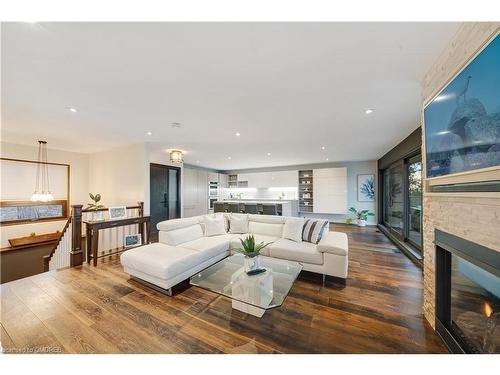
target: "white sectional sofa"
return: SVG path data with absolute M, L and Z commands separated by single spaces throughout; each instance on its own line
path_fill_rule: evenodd
M 166 221 L 158 223 L 157 227 L 159 231 L 159 242 L 135 248 L 124 252 L 121 256 L 121 261 L 125 272 L 134 278 L 154 288 L 171 295 L 171 288 L 185 279 L 230 255 L 230 249 L 240 246 L 240 239 L 250 233 L 254 235 L 257 243 L 262 242 L 273 242 L 261 252 L 262 255 L 299 262 L 303 265 L 304 270 L 322 274 L 324 283 L 326 275 L 343 279 L 347 279 L 348 261 L 348 242 L 346 233 L 336 232 L 329 232 L 327 224 L 323 235 L 318 244 L 303 241 L 297 242 L 283 237 L 283 231 L 286 220 L 297 220 L 297 218 L 290 218 L 278 216 L 262 215 L 224 214 L 220 213 Z M 221 215 L 225 217 L 226 227 L 230 225 L 231 217 L 248 218 L 248 233 L 233 234 L 224 232 L 218 235 L 205 236 L 204 216 L 213 218 Z

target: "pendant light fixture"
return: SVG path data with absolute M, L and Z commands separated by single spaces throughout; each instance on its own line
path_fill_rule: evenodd
M 49 178 L 48 164 L 47 159 L 47 141 L 39 141 L 38 157 L 36 179 L 35 190 L 31 197 L 31 201 L 38 202 L 46 202 L 51 201 L 54 199 L 50 191 Z
M 177 150 L 173 150 L 171 151 L 170 152 L 170 158 L 171 162 L 176 163 L 183 163 L 183 155 L 182 151 Z

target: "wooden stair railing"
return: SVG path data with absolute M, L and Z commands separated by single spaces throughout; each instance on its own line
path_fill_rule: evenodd
M 82 265 L 85 260 L 82 237 L 83 214 L 91 212 L 94 210 L 83 209 L 83 205 L 71 205 L 71 213 L 62 230 L 60 233 L 59 239 L 49 255 L 44 257 L 44 271 L 50 271 L 50 262 L 57 250 L 62 248 L 64 246 L 64 251 L 69 253 L 69 262 L 68 266 L 71 267 Z M 144 216 L 144 202 L 138 202 L 138 205 L 134 206 L 127 206 L 126 210 L 136 210 L 139 216 Z M 103 208 L 96 211 L 107 211 L 109 208 Z
M 49 254 L 44 256 L 44 270 L 45 272 L 49 271 L 49 265 L 52 258 L 56 251 L 62 243 L 61 242 L 61 241 L 64 237 L 67 231 L 70 226 L 72 219 L 72 215 L 70 215 L 70 216 L 67 220 L 62 230 L 56 243 Z

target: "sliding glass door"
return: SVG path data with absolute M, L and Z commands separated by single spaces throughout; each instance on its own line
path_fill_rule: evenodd
M 408 187 L 407 212 L 407 240 L 416 248 L 420 250 L 422 245 L 421 231 L 422 215 L 422 163 L 421 156 L 419 155 L 409 159 L 407 165 Z
M 384 171 L 384 223 L 391 232 L 399 238 L 403 239 L 403 211 L 404 207 L 403 190 L 403 165 L 400 163 L 396 163 Z
M 383 201 L 382 208 L 382 224 L 397 240 L 408 243 L 415 250 L 420 254 L 422 245 L 421 234 L 422 210 L 422 165 L 420 154 L 412 157 L 400 160 L 382 171 L 382 185 L 383 193 L 382 197 Z

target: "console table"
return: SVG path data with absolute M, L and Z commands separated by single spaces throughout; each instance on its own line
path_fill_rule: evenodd
M 150 240 L 150 216 L 139 216 L 137 217 L 131 217 L 123 219 L 95 221 L 83 221 L 86 225 L 86 240 L 87 264 L 92 260 L 94 266 L 97 266 L 99 235 L 99 230 L 104 229 L 139 224 L 139 233 L 141 236 L 142 243 L 145 244 Z

